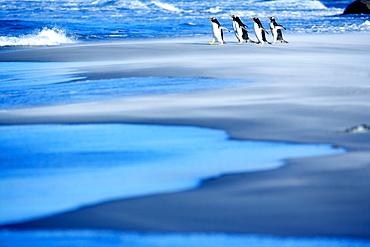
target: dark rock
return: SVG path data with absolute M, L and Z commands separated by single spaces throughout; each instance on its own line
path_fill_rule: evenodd
M 348 5 L 346 9 L 344 10 L 343 14 L 370 14 L 370 0 L 357 0 Z
M 364 124 L 362 124 L 360 125 L 348 128 L 341 132 L 346 133 L 360 133 L 369 132 L 370 130 L 370 125 Z

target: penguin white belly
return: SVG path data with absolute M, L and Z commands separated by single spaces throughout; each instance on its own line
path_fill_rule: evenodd
M 216 41 L 222 43 L 223 43 L 222 31 L 216 23 L 212 23 L 213 37 L 215 40 Z
M 243 40 L 243 31 L 239 24 L 237 22 L 233 21 L 233 26 L 235 33 L 235 35 L 239 41 L 240 42 L 244 41 Z
M 243 29 L 239 26 L 237 29 L 236 34 L 238 38 L 242 43 L 243 39 Z
M 263 44 L 264 43 L 263 36 L 262 37 L 263 30 L 260 29 L 257 23 L 254 23 L 254 30 L 256 37 L 257 38 L 259 42 Z
M 274 27 L 272 30 L 272 33 L 274 41 L 272 42 L 276 43 L 278 38 L 278 29 Z
M 232 23 L 234 31 L 237 32 L 237 29 L 239 25 L 235 22 L 237 21 L 233 21 Z

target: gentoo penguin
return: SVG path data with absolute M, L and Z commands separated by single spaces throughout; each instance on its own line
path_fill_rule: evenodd
M 223 37 L 223 33 L 222 29 L 226 30 L 226 31 L 230 32 L 230 30 L 224 27 L 222 27 L 216 18 L 210 18 L 207 20 L 211 20 L 212 24 L 213 37 L 212 41 L 207 44 L 212 44 L 216 41 L 220 43 L 220 45 L 223 45 L 224 43 Z
M 242 22 L 239 17 L 238 17 L 234 15 L 230 15 L 230 16 L 233 20 L 233 26 L 235 33 L 236 38 L 238 39 L 237 43 L 242 43 L 243 41 L 248 42 L 254 42 L 253 40 L 249 39 L 248 33 L 246 29 L 248 26 L 243 23 Z
M 278 25 L 276 22 L 274 17 L 268 17 L 269 20 L 270 18 L 270 27 L 274 40 L 273 44 L 274 44 L 279 41 L 281 43 L 289 43 L 283 39 L 281 28 L 282 29 L 286 30 L 286 28 L 281 25 Z
M 257 38 L 259 42 L 254 44 L 262 44 L 267 43 L 271 44 L 266 40 L 266 38 L 265 32 L 268 33 L 263 27 L 259 19 L 257 18 L 249 18 L 254 21 L 254 31 Z

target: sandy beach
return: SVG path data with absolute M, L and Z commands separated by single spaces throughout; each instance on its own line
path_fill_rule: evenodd
M 194 190 L 107 202 L 41 219 L 4 227 L 15 229 L 108 229 L 150 232 L 208 232 L 265 234 L 287 236 L 327 236 L 331 237 L 370 238 L 370 130 L 366 128 L 370 123 L 370 72 L 369 67 L 370 33 L 350 33 L 346 34 L 299 34 L 287 36 L 288 44 L 263 45 L 237 44 L 230 38 L 225 45 L 208 45 L 209 37 L 80 44 L 19 50 L 0 53 L 0 62 L 68 62 L 71 76 L 78 78 L 74 81 L 139 77 L 199 78 L 247 79 L 253 82 L 247 86 L 192 93 L 136 97 L 113 100 L 0 111 L 0 125 L 71 123 L 123 123 L 196 126 L 224 130 L 234 139 L 259 140 L 300 143 L 323 143 L 347 149 L 347 153 L 339 155 L 286 160 L 286 166 L 275 170 L 238 174 L 230 174 L 210 179 L 206 178 L 200 187 Z

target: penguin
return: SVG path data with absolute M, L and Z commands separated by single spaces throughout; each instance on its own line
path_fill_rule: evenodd
M 270 18 L 270 26 L 271 32 L 273 36 L 274 40 L 273 44 L 275 44 L 278 40 L 281 43 L 288 43 L 287 41 L 283 39 L 281 28 L 282 29 L 286 30 L 286 28 L 281 25 L 278 25 L 276 22 L 274 17 L 268 17 L 269 20 Z
M 212 44 L 217 41 L 218 42 L 222 45 L 225 43 L 223 39 L 223 29 L 229 32 L 231 32 L 230 30 L 224 27 L 222 27 L 216 18 L 210 18 L 207 20 L 211 20 L 212 24 L 213 37 L 212 41 L 207 44 Z
M 270 44 L 266 39 L 265 31 L 268 35 L 268 33 L 263 27 L 259 19 L 257 18 L 249 18 L 254 21 L 254 31 L 257 38 L 259 42 L 255 43 L 256 44 L 262 44 L 266 43 Z
M 254 42 L 253 40 L 249 39 L 248 33 L 246 29 L 248 26 L 243 23 L 242 22 L 239 17 L 238 17 L 234 15 L 230 15 L 230 16 L 233 20 L 233 26 L 235 33 L 236 38 L 238 39 L 237 43 L 248 42 Z

